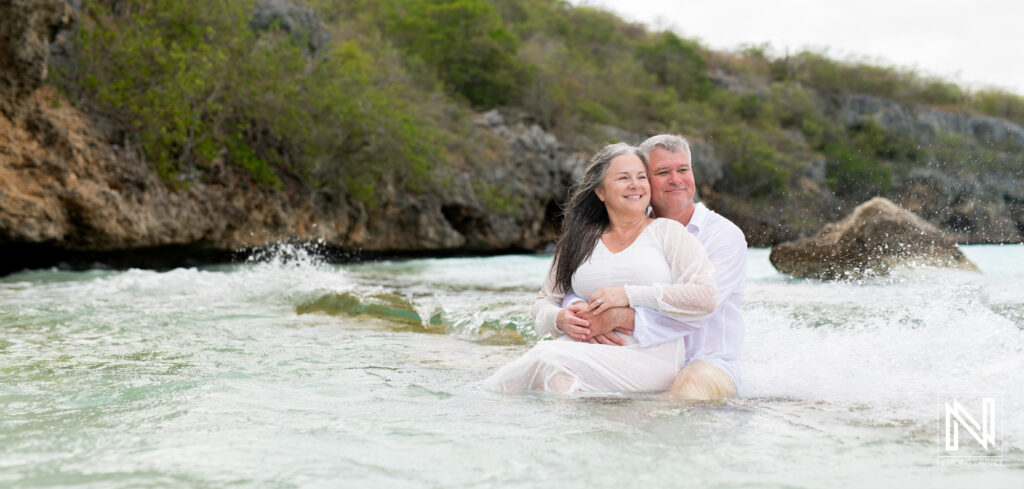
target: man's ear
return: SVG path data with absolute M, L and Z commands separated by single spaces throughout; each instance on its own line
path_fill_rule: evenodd
M 605 200 L 605 193 L 603 187 L 598 187 L 594 189 L 594 193 L 596 194 L 600 201 L 604 202 Z

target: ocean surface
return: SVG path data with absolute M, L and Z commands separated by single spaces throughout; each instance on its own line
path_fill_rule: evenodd
M 0 487 L 150 488 L 611 487 L 1024 487 L 1024 245 L 962 247 L 984 273 L 929 269 L 905 270 L 891 277 L 839 283 L 787 278 L 771 268 L 766 249 L 751 249 L 744 311 L 747 323 L 742 392 L 734 401 L 680 404 L 652 396 L 501 395 L 480 390 L 481 380 L 537 343 L 527 311 L 550 262 L 550 256 L 427 259 L 332 265 L 317 258 L 316 250 L 284 245 L 262 250 L 245 263 L 169 270 L 26 271 L 0 278 Z M 951 420 L 960 450 L 947 450 L 947 409 L 956 402 Z M 985 412 L 984 399 L 994 399 L 994 409 Z

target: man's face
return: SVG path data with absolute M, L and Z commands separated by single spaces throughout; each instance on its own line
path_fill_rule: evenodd
M 671 152 L 662 148 L 655 148 L 649 155 L 648 169 L 650 177 L 651 197 L 651 203 L 658 215 L 670 215 L 693 206 L 693 200 L 695 193 L 695 183 L 691 168 L 690 159 L 685 151 Z

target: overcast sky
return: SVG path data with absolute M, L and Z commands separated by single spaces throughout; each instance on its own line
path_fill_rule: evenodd
M 570 0 L 575 4 L 584 4 L 606 8 L 629 20 L 643 22 L 657 29 L 670 29 L 688 38 L 697 38 L 706 46 L 717 49 L 734 49 L 743 44 L 770 43 L 777 52 L 827 48 L 830 56 L 841 59 L 852 57 L 915 69 L 925 74 L 936 75 L 972 88 L 999 87 L 1024 95 L 1024 0 L 817 0 Z

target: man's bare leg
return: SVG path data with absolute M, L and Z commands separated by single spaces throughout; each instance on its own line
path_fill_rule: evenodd
M 693 361 L 678 373 L 667 393 L 671 397 L 681 400 L 707 400 L 729 398 L 735 396 L 735 386 L 728 374 L 708 361 L 698 359 Z

